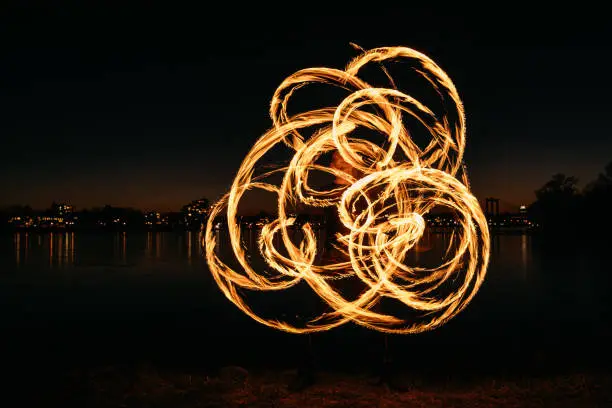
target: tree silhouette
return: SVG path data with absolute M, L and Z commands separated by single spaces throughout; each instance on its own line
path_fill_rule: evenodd
M 612 219 L 610 212 L 612 209 L 612 161 L 605 166 L 604 172 L 599 174 L 597 178 L 593 182 L 589 183 L 585 189 L 583 206 L 583 210 L 581 216 L 591 232 L 598 230 L 609 230 L 612 226 Z
M 539 189 L 535 193 L 538 200 L 552 200 L 567 199 L 578 194 L 578 186 L 577 188 L 578 179 L 572 176 L 567 176 L 561 173 L 559 173 L 552 176 L 552 179 Z
M 606 165 L 603 173 L 599 173 L 597 179 L 587 185 L 585 192 L 588 194 L 599 192 L 604 192 L 609 191 L 612 187 L 612 161 Z
M 32 216 L 34 213 L 33 209 L 28 205 L 14 205 L 7 208 L 6 208 L 5 212 L 10 215 L 13 216 Z
M 576 178 L 559 173 L 555 175 L 539 189 L 534 192 L 537 199 L 529 208 L 529 216 L 542 227 L 542 231 L 551 237 L 578 242 L 578 241 L 603 242 L 610 239 L 606 236 L 602 240 L 602 231 L 612 230 L 612 217 L 609 213 L 612 209 L 612 161 L 605 166 L 603 173 L 598 174 L 595 180 L 587 184 L 583 191 L 579 191 Z
M 209 199 L 205 198 L 202 198 L 198 200 L 201 206 L 206 207 L 206 208 L 210 207 L 210 203 Z
M 578 225 L 575 217 L 579 209 L 580 199 L 581 199 L 577 185 L 578 181 L 577 178 L 560 173 L 551 176 L 553 177 L 540 188 L 535 191 L 537 200 L 530 206 L 529 211 L 531 218 L 539 224 L 546 230 L 550 232 L 568 231 L 575 229 Z

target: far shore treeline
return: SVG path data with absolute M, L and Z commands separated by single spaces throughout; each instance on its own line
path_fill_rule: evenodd
M 595 179 L 580 190 L 577 178 L 560 173 L 555 175 L 535 192 L 535 201 L 510 212 L 486 214 L 492 230 L 517 230 L 544 234 L 559 240 L 576 241 L 578 237 L 597 232 L 603 242 L 607 239 L 604 235 L 612 229 L 612 160 Z M 200 198 L 186 204 L 174 212 L 143 211 L 132 208 L 114 207 L 109 205 L 86 209 L 78 209 L 67 203 L 51 203 L 48 209 L 39 210 L 23 204 L 0 207 L 0 229 L 12 231 L 46 231 L 67 230 L 122 231 L 145 230 L 172 231 L 199 230 L 207 220 L 211 202 L 206 198 Z M 457 226 L 452 213 L 434 211 L 424 217 L 431 228 L 453 228 Z M 273 219 L 274 215 L 262 209 L 258 214 L 239 217 L 241 223 L 248 228 L 256 228 Z M 306 213 L 295 214 L 297 226 L 308 221 L 315 228 L 324 228 L 325 220 L 321 215 Z M 215 221 L 216 228 L 222 228 L 227 221 L 221 218 Z

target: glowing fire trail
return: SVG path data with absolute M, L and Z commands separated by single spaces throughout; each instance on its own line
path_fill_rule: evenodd
M 327 330 L 350 321 L 375 330 L 396 333 L 416 333 L 440 326 L 464 309 L 478 290 L 485 276 L 489 255 L 489 234 L 486 219 L 477 201 L 470 192 L 467 176 L 462 166 L 465 138 L 465 123 L 463 106 L 453 83 L 444 71 L 427 56 L 406 47 L 383 47 L 364 52 L 349 63 L 345 70 L 326 68 L 310 68 L 299 71 L 284 80 L 274 94 L 270 109 L 273 127 L 258 140 L 242 162 L 229 192 L 213 206 L 201 237 L 210 271 L 225 296 L 245 313 L 262 324 L 292 333 L 303 333 Z M 240 289 L 263 291 L 287 289 L 303 280 L 332 310 L 300 326 L 261 317 L 250 308 L 241 295 Z M 296 246 L 287 230 L 296 221 L 286 214 L 293 202 L 318 207 L 336 206 L 341 221 L 349 232 L 340 238 L 346 261 L 317 266 L 317 237 L 309 224 L 302 225 L 303 240 Z M 391 88 L 372 87 L 357 76 L 366 64 L 407 59 L 416 65 L 416 72 L 427 80 L 450 109 L 441 118 L 414 98 L 396 89 L 387 69 L 382 68 L 392 84 Z M 278 195 L 278 218 L 262 228 L 258 249 L 274 273 L 262 274 L 253 269 L 241 244 L 241 233 L 237 217 L 238 203 L 249 189 L 264 189 Z M 423 216 L 436 206 L 446 207 L 456 213 L 461 232 L 454 235 L 454 253 L 435 268 L 415 267 L 404 264 L 407 253 L 416 247 L 426 228 Z M 286 112 L 289 102 L 295 91 L 308 84 L 317 82 L 339 87 L 351 93 L 338 106 L 317 109 L 291 116 Z M 227 217 L 232 250 L 242 270 L 234 270 L 222 261 L 215 252 L 214 220 L 222 214 Z M 254 177 L 255 167 L 263 156 L 279 143 L 284 143 L 295 152 L 288 166 Z M 381 312 L 375 307 L 383 297 L 395 299 L 414 311 L 421 312 L 421 318 L 408 320 Z M 325 172 L 349 181 L 349 186 L 338 186 L 342 190 L 322 191 L 309 186 L 310 171 Z M 416 118 L 429 132 L 432 141 L 422 150 L 412 139 L 401 118 L 406 114 Z M 359 179 L 338 169 L 316 164 L 320 155 L 337 150 L 342 158 L 362 175 Z M 332 284 L 334 280 L 357 276 L 364 283 L 364 290 L 357 299 L 349 300 Z M 360 127 L 376 132 L 387 138 L 383 147 L 354 135 Z M 271 174 L 284 174 L 280 186 L 265 181 Z M 286 254 L 274 245 L 275 237 L 279 237 Z M 354 213 L 358 202 L 368 204 L 364 210 Z M 310 128 L 320 129 L 312 136 L 302 135 Z

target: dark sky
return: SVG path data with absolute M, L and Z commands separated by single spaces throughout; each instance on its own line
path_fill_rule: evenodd
M 611 35 L 605 12 L 593 8 L 583 13 L 574 9 L 538 11 L 515 8 L 417 10 L 404 6 L 349 12 L 286 10 L 283 14 L 264 8 L 245 9 L 234 3 L 194 8 L 166 3 L 165 7 L 153 5 L 108 8 L 26 5 L 5 7 L 0 15 L 0 33 L 4 44 L 0 64 L 0 89 L 2 153 L 0 164 L 0 205 L 29 204 L 36 208 L 47 207 L 53 200 L 70 202 L 81 208 L 106 204 L 175 211 L 183 204 L 203 195 L 213 200 L 226 191 L 239 164 L 255 140 L 271 125 L 268 115 L 269 100 L 282 79 L 296 70 L 313 66 L 343 67 L 356 53 L 348 44 L 353 41 L 365 48 L 398 44 L 415 48 L 431 56 L 453 79 L 465 104 L 468 130 L 466 161 L 476 197 L 497 196 L 506 208 L 534 200 L 533 191 L 558 171 L 577 176 L 583 185 L 595 177 L 612 158 L 612 136 L 609 124 L 611 81 Z

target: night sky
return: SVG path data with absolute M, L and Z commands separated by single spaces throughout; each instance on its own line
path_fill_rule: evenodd
M 476 197 L 499 196 L 504 210 L 535 200 L 533 191 L 559 171 L 579 178 L 582 186 L 594 178 L 612 158 L 612 137 L 609 122 L 612 62 L 610 29 L 604 12 L 593 9 L 583 15 L 571 9 L 534 14 L 528 9 L 504 9 L 501 5 L 482 10 L 444 9 L 427 11 L 401 6 L 348 12 L 286 10 L 283 14 L 264 8 L 244 9 L 233 3 L 191 9 L 169 2 L 165 8 L 154 6 L 106 9 L 39 6 L 6 6 L 0 16 L 0 32 L 4 45 L 0 58 L 2 159 L 0 165 L 0 205 L 29 204 L 35 208 L 47 208 L 52 201 L 67 201 L 81 208 L 107 204 L 170 211 L 202 195 L 213 200 L 226 191 L 241 161 L 255 140 L 269 128 L 268 106 L 274 90 L 288 74 L 314 65 L 341 68 L 356 54 L 349 42 L 368 48 L 397 45 L 410 46 L 432 57 L 454 80 L 466 107 L 468 134 L 465 158 Z

